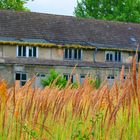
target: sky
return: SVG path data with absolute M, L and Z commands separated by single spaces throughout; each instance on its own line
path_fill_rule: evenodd
M 77 0 L 35 0 L 33 1 L 29 1 L 25 6 L 31 10 L 33 12 L 47 13 L 61 15 L 68 15 L 73 16 L 74 8 L 75 6 L 76 8 Z

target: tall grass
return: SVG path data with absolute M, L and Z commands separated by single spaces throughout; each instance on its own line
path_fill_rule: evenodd
M 132 139 L 136 140 L 140 139 L 140 73 L 140 63 L 138 69 L 138 75 L 136 79 L 136 58 L 134 58 L 132 66 L 132 70 L 128 74 L 126 80 L 123 79 L 124 75 L 124 66 L 122 69 L 120 77 L 120 81 L 115 80 L 113 86 L 108 88 L 107 81 L 103 82 L 99 89 L 97 89 L 91 85 L 90 81 L 90 77 L 87 77 L 82 85 L 79 84 L 77 88 L 73 88 L 69 82 L 65 88 L 59 88 L 55 86 L 55 82 L 43 89 L 36 88 L 32 88 L 33 79 L 27 82 L 25 86 L 20 87 L 17 81 L 12 88 L 7 88 L 6 82 L 2 80 L 0 82 L 0 140 L 132 140 Z

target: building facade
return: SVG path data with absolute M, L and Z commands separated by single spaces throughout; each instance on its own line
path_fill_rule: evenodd
M 126 69 L 126 75 L 131 65 L 132 59 L 135 54 L 138 44 L 140 40 L 140 24 L 125 23 L 108 21 L 103 21 L 91 19 L 86 19 L 78 18 L 67 16 L 62 16 L 45 14 L 28 12 L 20 12 L 1 10 L 0 13 L 0 74 L 1 78 L 6 79 L 10 85 L 16 80 L 20 80 L 20 84 L 24 85 L 28 79 L 32 78 L 37 73 L 37 77 L 35 83 L 36 86 L 40 86 L 40 80 L 48 73 L 50 69 L 54 69 L 66 77 L 66 79 L 69 79 L 71 73 L 75 65 L 76 66 L 76 70 L 71 80 L 76 81 L 75 74 L 79 75 L 80 82 L 82 83 L 87 73 L 93 77 L 103 80 L 107 78 L 112 83 L 115 77 L 119 78 L 120 70 L 123 64 Z M 140 54 L 138 49 L 138 61 L 140 58 Z

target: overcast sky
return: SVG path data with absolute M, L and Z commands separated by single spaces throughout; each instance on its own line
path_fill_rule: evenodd
M 30 1 L 26 4 L 26 8 L 27 6 L 31 11 L 35 12 L 48 13 L 62 15 L 73 15 L 74 9 L 75 6 L 76 8 L 77 0 L 33 0 L 35 1 Z

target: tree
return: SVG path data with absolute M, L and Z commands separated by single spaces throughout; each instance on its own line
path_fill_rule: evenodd
M 30 9 L 27 9 L 24 5 L 30 0 L 0 0 L 0 9 L 7 9 L 12 10 L 23 11 L 27 11 Z
M 140 0 L 80 0 L 82 1 L 77 1 L 77 7 L 75 9 L 74 14 L 78 17 L 86 17 L 90 18 L 92 17 L 96 19 L 111 20 L 121 21 L 130 22 L 140 22 Z

